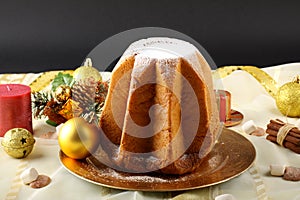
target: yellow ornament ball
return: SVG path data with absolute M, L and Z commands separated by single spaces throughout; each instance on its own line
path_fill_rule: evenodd
M 85 158 L 95 151 L 99 144 L 99 135 L 96 127 L 90 124 L 83 119 L 83 118 L 76 117 L 71 119 L 70 119 L 65 123 L 62 126 L 59 131 L 58 136 L 58 142 L 61 149 L 63 153 L 67 155 L 69 157 L 75 159 L 81 159 Z
M 74 71 L 73 76 L 76 81 L 83 81 L 87 79 L 92 78 L 96 81 L 102 81 L 102 77 L 98 70 L 92 66 L 92 62 L 90 58 L 87 58 L 85 62 L 84 61 L 84 65 L 79 67 Z
M 285 84 L 280 87 L 275 98 L 277 107 L 282 114 L 289 117 L 300 117 L 300 81 L 299 77 L 296 77 L 293 82 L 289 82 Z
M 31 152 L 33 148 L 35 141 L 35 140 L 32 134 L 27 130 L 23 128 L 13 128 L 6 132 L 3 139 L 1 143 L 6 153 L 10 156 L 16 158 L 24 158 L 28 156 Z

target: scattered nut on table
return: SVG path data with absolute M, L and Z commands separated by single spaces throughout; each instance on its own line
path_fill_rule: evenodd
M 258 127 L 256 131 L 255 129 L 254 133 L 253 131 L 251 135 L 258 136 L 264 136 L 266 133 L 264 129 L 260 127 Z
M 287 168 L 286 166 L 285 174 L 284 172 L 283 179 L 291 181 L 300 181 L 300 168 L 299 168 L 288 166 Z
M 273 165 L 270 165 L 270 171 L 271 175 L 276 176 L 282 176 L 283 178 L 284 179 L 290 181 L 300 181 L 300 168 L 295 167 L 291 166 L 287 166 L 275 164 L 271 164 Z
M 51 178 L 45 175 L 39 175 L 38 171 L 34 168 L 29 168 L 27 169 L 26 169 L 21 173 L 20 178 L 25 185 L 28 185 L 33 188 L 41 188 L 46 186 L 51 182 Z
M 41 188 L 46 186 L 51 182 L 51 178 L 45 175 L 39 175 L 36 180 L 30 183 L 30 187 L 35 188 Z
M 253 120 L 250 120 L 246 122 L 242 125 L 242 130 L 247 134 L 257 136 L 261 136 L 265 135 L 265 130 L 263 128 L 259 127 L 257 127 Z

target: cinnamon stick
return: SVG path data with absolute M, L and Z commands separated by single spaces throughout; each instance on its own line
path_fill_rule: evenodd
M 300 130 L 297 128 L 295 127 L 291 129 L 286 136 L 283 142 L 283 145 L 284 147 L 289 149 L 296 153 L 300 153 Z M 266 133 L 269 135 L 265 138 L 268 140 L 277 144 L 277 137 L 279 129 L 285 125 L 286 123 L 278 119 L 274 120 L 271 119 L 269 124 L 267 126 Z
M 300 146 L 300 138 L 294 137 L 293 134 L 292 134 L 289 132 L 285 139 L 285 140 L 290 142 L 296 145 Z M 266 130 L 266 134 L 267 132 L 268 134 L 276 137 L 278 133 L 278 132 L 279 131 L 275 130 L 269 128 Z
M 281 121 L 270 120 L 270 122 L 267 126 L 267 128 L 277 131 L 279 131 L 280 128 L 286 124 L 284 123 L 280 120 Z M 295 127 L 291 129 L 289 133 L 293 135 L 295 137 L 296 137 L 300 138 L 300 130 L 297 128 Z
M 300 146 L 298 146 L 290 142 L 285 140 L 283 143 L 283 146 L 293 151 L 294 152 L 299 154 L 300 152 Z M 265 138 L 268 140 L 277 144 L 277 137 L 276 137 L 272 135 L 269 135 Z

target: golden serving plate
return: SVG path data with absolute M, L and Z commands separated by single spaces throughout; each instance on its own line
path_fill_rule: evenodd
M 194 173 L 177 176 L 157 174 L 131 174 L 117 171 L 104 165 L 97 168 L 89 164 L 84 160 L 75 160 L 68 157 L 61 151 L 59 152 L 60 161 L 67 170 L 74 175 L 86 181 L 99 185 L 117 189 L 129 190 L 152 191 L 180 191 L 201 188 L 210 186 L 224 182 L 236 177 L 246 171 L 253 163 L 256 156 L 256 152 L 254 147 L 250 141 L 240 134 L 229 129 L 224 128 L 218 142 L 213 149 Z

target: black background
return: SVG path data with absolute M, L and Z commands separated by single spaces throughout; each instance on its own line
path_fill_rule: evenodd
M 157 1 L 126 1 L 68 0 L 52 1 L 22 0 L 18 1 L 12 0 L 10 1 L 0 1 L 0 72 L 36 72 L 59 69 L 73 69 L 80 65 L 87 54 L 102 41 L 111 36 L 125 30 L 140 27 L 164 27 L 181 32 L 193 38 L 205 48 L 218 66 L 229 65 L 253 65 L 264 67 L 286 63 L 296 62 L 300 61 L 300 4 L 295 1 L 227 1 L 223 0 L 191 1 L 186 0 L 176 1 L 161 0 Z

